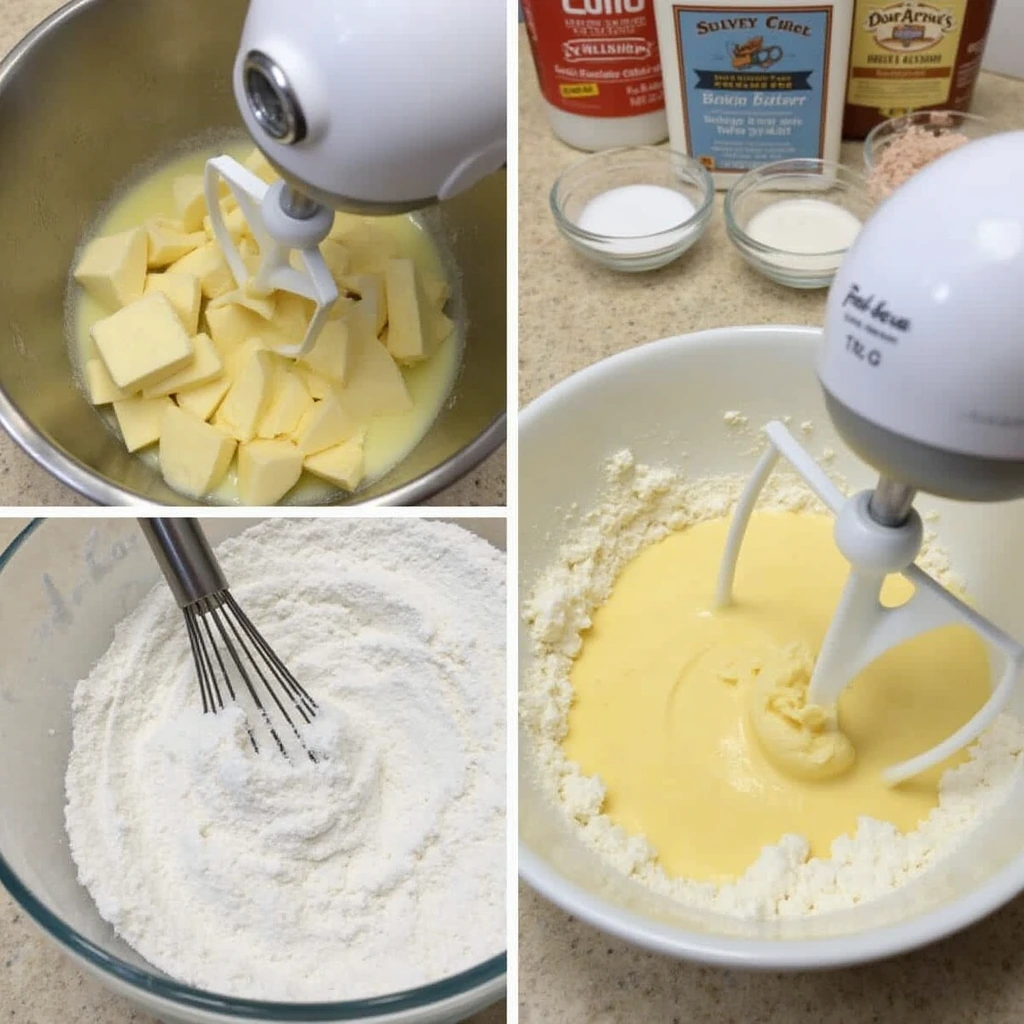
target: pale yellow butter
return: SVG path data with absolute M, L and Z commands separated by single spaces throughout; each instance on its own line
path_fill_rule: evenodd
M 214 423 L 224 429 L 239 441 L 246 442 L 255 437 L 257 426 L 266 409 L 270 399 L 274 368 L 271 353 L 258 349 L 249 354 L 222 403 L 215 416 Z
M 362 313 L 369 314 L 368 319 L 373 325 L 374 333 L 379 336 L 388 320 L 388 310 L 386 296 L 384 274 L 374 273 L 350 275 L 344 279 L 345 287 L 360 296 L 359 307 Z
M 133 452 L 159 441 L 164 412 L 175 405 L 170 398 L 149 399 L 137 397 L 113 402 L 113 408 L 127 451 Z
M 153 218 L 145 222 L 148 240 L 148 251 L 147 264 L 150 269 L 164 268 L 191 252 L 206 242 L 206 236 L 201 232 L 186 232 L 181 221 L 165 218 Z
M 364 448 L 364 435 L 361 433 L 340 444 L 306 457 L 304 461 L 304 468 L 315 475 L 349 491 L 354 491 L 362 480 L 365 473 Z
M 204 191 L 204 179 L 202 175 L 189 174 L 176 177 L 172 184 L 173 198 L 180 218 L 187 232 L 196 232 L 202 230 L 204 216 L 208 213 Z
M 238 464 L 237 471 L 239 496 L 246 505 L 268 505 L 276 503 L 297 483 L 302 471 L 302 454 L 290 441 L 257 439 L 241 445 L 238 450 Z
M 338 397 L 331 395 L 318 402 L 310 409 L 296 428 L 293 438 L 300 451 L 307 456 L 338 444 L 349 439 L 358 433 L 362 424 Z
M 199 282 L 195 276 L 188 274 L 167 272 L 147 275 L 144 293 L 148 294 L 155 291 L 163 292 L 170 301 L 187 332 L 191 335 L 197 334 L 202 297 Z
M 387 263 L 386 278 L 387 315 L 388 326 L 387 347 L 391 355 L 400 362 L 412 363 L 423 359 L 428 355 L 428 345 L 421 312 L 414 265 L 410 259 L 392 259 Z
M 193 337 L 194 356 L 190 363 L 178 371 L 163 378 L 143 389 L 143 397 L 151 398 L 174 394 L 205 384 L 221 376 L 223 368 L 221 356 L 208 335 L 201 333 Z
M 341 383 L 345 381 L 349 349 L 349 323 L 347 319 L 326 321 L 313 347 L 299 360 L 300 364 L 329 380 Z
M 206 298 L 213 299 L 235 289 L 237 285 L 230 269 L 218 245 L 214 242 L 208 242 L 170 265 L 170 272 L 191 274 L 199 279 L 202 293 Z
M 231 386 L 232 382 L 228 376 L 222 376 L 205 384 L 183 391 L 176 395 L 176 401 L 179 407 L 202 420 L 209 420 L 214 414 Z
M 118 388 L 112 379 L 101 358 L 94 357 L 86 361 L 84 368 L 84 374 L 87 390 L 91 404 L 100 405 L 131 398 L 131 392 Z
M 277 367 L 273 383 L 272 394 L 266 410 L 259 422 L 256 436 L 267 439 L 293 434 L 305 415 L 313 408 L 313 399 L 298 373 L 286 367 Z
M 222 431 L 171 403 L 164 411 L 160 427 L 159 458 L 161 473 L 170 487 L 187 496 L 198 499 L 216 487 L 226 474 L 238 443 Z
M 383 344 L 367 330 L 353 330 L 350 336 L 350 346 L 345 385 L 340 393 L 345 399 L 347 406 L 358 419 L 365 422 L 373 416 L 403 413 L 412 408 L 412 401 L 400 369 Z
M 106 309 L 115 310 L 134 301 L 142 296 L 145 283 L 147 259 L 147 232 L 140 227 L 113 235 L 96 238 L 86 246 L 74 272 L 75 280 Z
M 121 389 L 138 390 L 185 366 L 193 357 L 193 344 L 167 296 L 159 291 L 138 299 L 110 316 L 95 322 L 91 330 L 91 335 L 114 382 Z

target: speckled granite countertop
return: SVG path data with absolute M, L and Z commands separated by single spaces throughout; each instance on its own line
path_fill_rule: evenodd
M 59 482 L 20 449 L 4 431 L 0 428 L 0 506 L 82 506 L 90 503 Z M 461 480 L 423 504 L 432 506 L 504 506 L 506 502 L 506 450 L 502 447 Z M 30 29 L 62 5 L 63 0 L 0 0 L 0 56 L 7 53 Z
M 873 1022 L 927 1021 L 931 1024 L 1008 1024 L 1024 1019 L 1024 899 L 1020 899 L 963 934 L 919 952 L 878 965 L 799 976 L 737 972 L 681 963 L 640 951 L 572 919 L 524 885 L 520 887 L 519 1010 L 522 1024 L 632 1024 L 637 1021 L 664 1024 L 867 1024 Z M 800 293 L 777 286 L 746 267 L 725 236 L 719 193 L 715 218 L 703 240 L 679 261 L 655 273 L 633 276 L 601 270 L 574 253 L 559 235 L 548 211 L 548 191 L 559 172 L 580 155 L 558 142 L 548 129 L 524 35 L 520 41 L 519 181 L 520 399 L 525 404 L 568 375 L 615 352 L 658 338 L 714 327 L 758 323 L 821 324 L 825 292 Z M 973 108 L 1003 128 L 1024 126 L 1024 82 L 982 75 Z M 860 167 L 859 145 L 846 144 L 843 158 Z

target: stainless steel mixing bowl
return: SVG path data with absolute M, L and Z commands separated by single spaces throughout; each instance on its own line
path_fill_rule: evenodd
M 0 354 L 0 422 L 24 450 L 64 483 L 101 504 L 192 504 L 165 485 L 157 469 L 130 455 L 74 384 L 64 321 L 68 275 L 76 245 L 116 186 L 138 166 L 201 134 L 242 131 L 229 77 L 247 5 L 242 0 L 73 0 L 26 37 L 0 65 Z M 388 474 L 354 497 L 338 496 L 339 504 L 411 504 L 424 500 L 465 474 L 504 442 L 506 396 L 506 184 L 504 172 L 421 217 L 459 277 L 455 313 L 465 332 L 465 355 L 453 393 L 430 431 L 412 453 Z

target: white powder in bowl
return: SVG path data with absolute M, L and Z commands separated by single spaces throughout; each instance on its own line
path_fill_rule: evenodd
M 677 529 L 729 513 L 747 480 L 738 476 L 691 480 L 672 470 L 637 465 L 627 450 L 616 455 L 606 467 L 607 489 L 600 505 L 574 524 L 553 565 L 537 580 L 524 601 L 523 614 L 530 630 L 532 659 L 522 684 L 520 717 L 530 736 L 541 788 L 560 807 L 583 841 L 599 853 L 612 868 L 685 905 L 748 919 L 795 917 L 844 908 L 884 895 L 918 875 L 954 850 L 966 834 L 1004 801 L 1022 765 L 1024 723 L 1004 714 L 970 750 L 970 760 L 942 775 L 938 805 L 916 831 L 902 835 L 890 824 L 862 816 L 856 834 L 835 840 L 828 860 L 810 857 L 807 840 L 797 835 L 783 835 L 734 883 L 722 886 L 667 876 L 658 864 L 657 852 L 642 835 L 629 834 L 602 811 L 606 793 L 601 778 L 583 775 L 578 765 L 568 760 L 563 749 L 573 692 L 569 674 L 595 610 L 608 598 L 619 572 L 644 548 Z M 821 512 L 825 510 L 798 477 L 779 471 L 771 477 L 761 499 L 761 508 Z M 926 530 L 925 548 L 917 564 L 948 583 L 956 582 L 932 532 Z
M 618 187 L 602 193 L 588 201 L 576 219 L 577 226 L 585 231 L 615 240 L 602 247 L 610 252 L 641 253 L 669 246 L 679 241 L 690 229 L 683 227 L 697 211 L 693 204 L 683 193 L 663 186 L 642 184 Z M 670 236 L 655 240 L 650 237 L 673 229 L 680 229 Z
M 505 558 L 493 546 L 454 525 L 416 520 L 273 519 L 256 526 L 217 547 L 233 594 L 321 708 L 306 737 L 322 755 L 320 763 L 252 750 L 239 709 L 204 716 L 181 612 L 162 583 L 117 627 L 112 645 L 74 692 L 72 750 L 66 778 L 66 822 L 73 859 L 103 918 L 149 962 L 179 980 L 214 991 L 255 999 L 310 1001 L 366 998 L 434 982 L 481 963 L 505 949 Z

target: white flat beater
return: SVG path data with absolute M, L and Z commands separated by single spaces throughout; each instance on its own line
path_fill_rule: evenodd
M 968 624 L 1003 661 L 1002 673 L 987 702 L 966 724 L 937 746 L 883 772 L 884 780 L 893 785 L 936 765 L 977 738 L 1007 705 L 1024 669 L 1024 647 L 913 564 L 920 551 L 924 527 L 912 504 L 917 491 L 964 501 L 1004 501 L 1024 496 L 1024 132 L 1011 132 L 975 141 L 939 159 L 901 186 L 865 224 L 839 270 L 829 294 L 818 374 L 831 420 L 844 443 L 881 475 L 875 489 L 846 498 L 780 422 L 766 426 L 769 447 L 743 492 L 733 518 L 718 581 L 717 603 L 729 605 L 742 539 L 759 494 L 780 457 L 785 458 L 836 517 L 835 540 L 852 567 L 811 676 L 808 702 L 834 709 L 841 693 L 863 668 L 890 649 L 918 635 L 952 623 Z M 889 573 L 900 573 L 914 585 L 914 596 L 897 608 L 885 608 L 880 601 L 881 586 Z
M 261 152 L 285 180 L 269 186 L 230 156 L 220 156 L 206 163 L 205 192 L 213 231 L 239 288 L 256 297 L 280 288 L 314 301 L 316 309 L 301 344 L 277 351 L 299 357 L 313 346 L 339 294 L 318 247 L 333 226 L 333 209 L 378 215 L 409 212 L 458 195 L 506 163 L 506 5 L 496 0 L 308 0 L 292 5 L 279 0 L 251 0 L 232 76 L 235 94 L 245 125 Z M 229 231 L 219 200 L 222 180 L 235 197 L 259 246 L 259 267 L 251 274 Z

